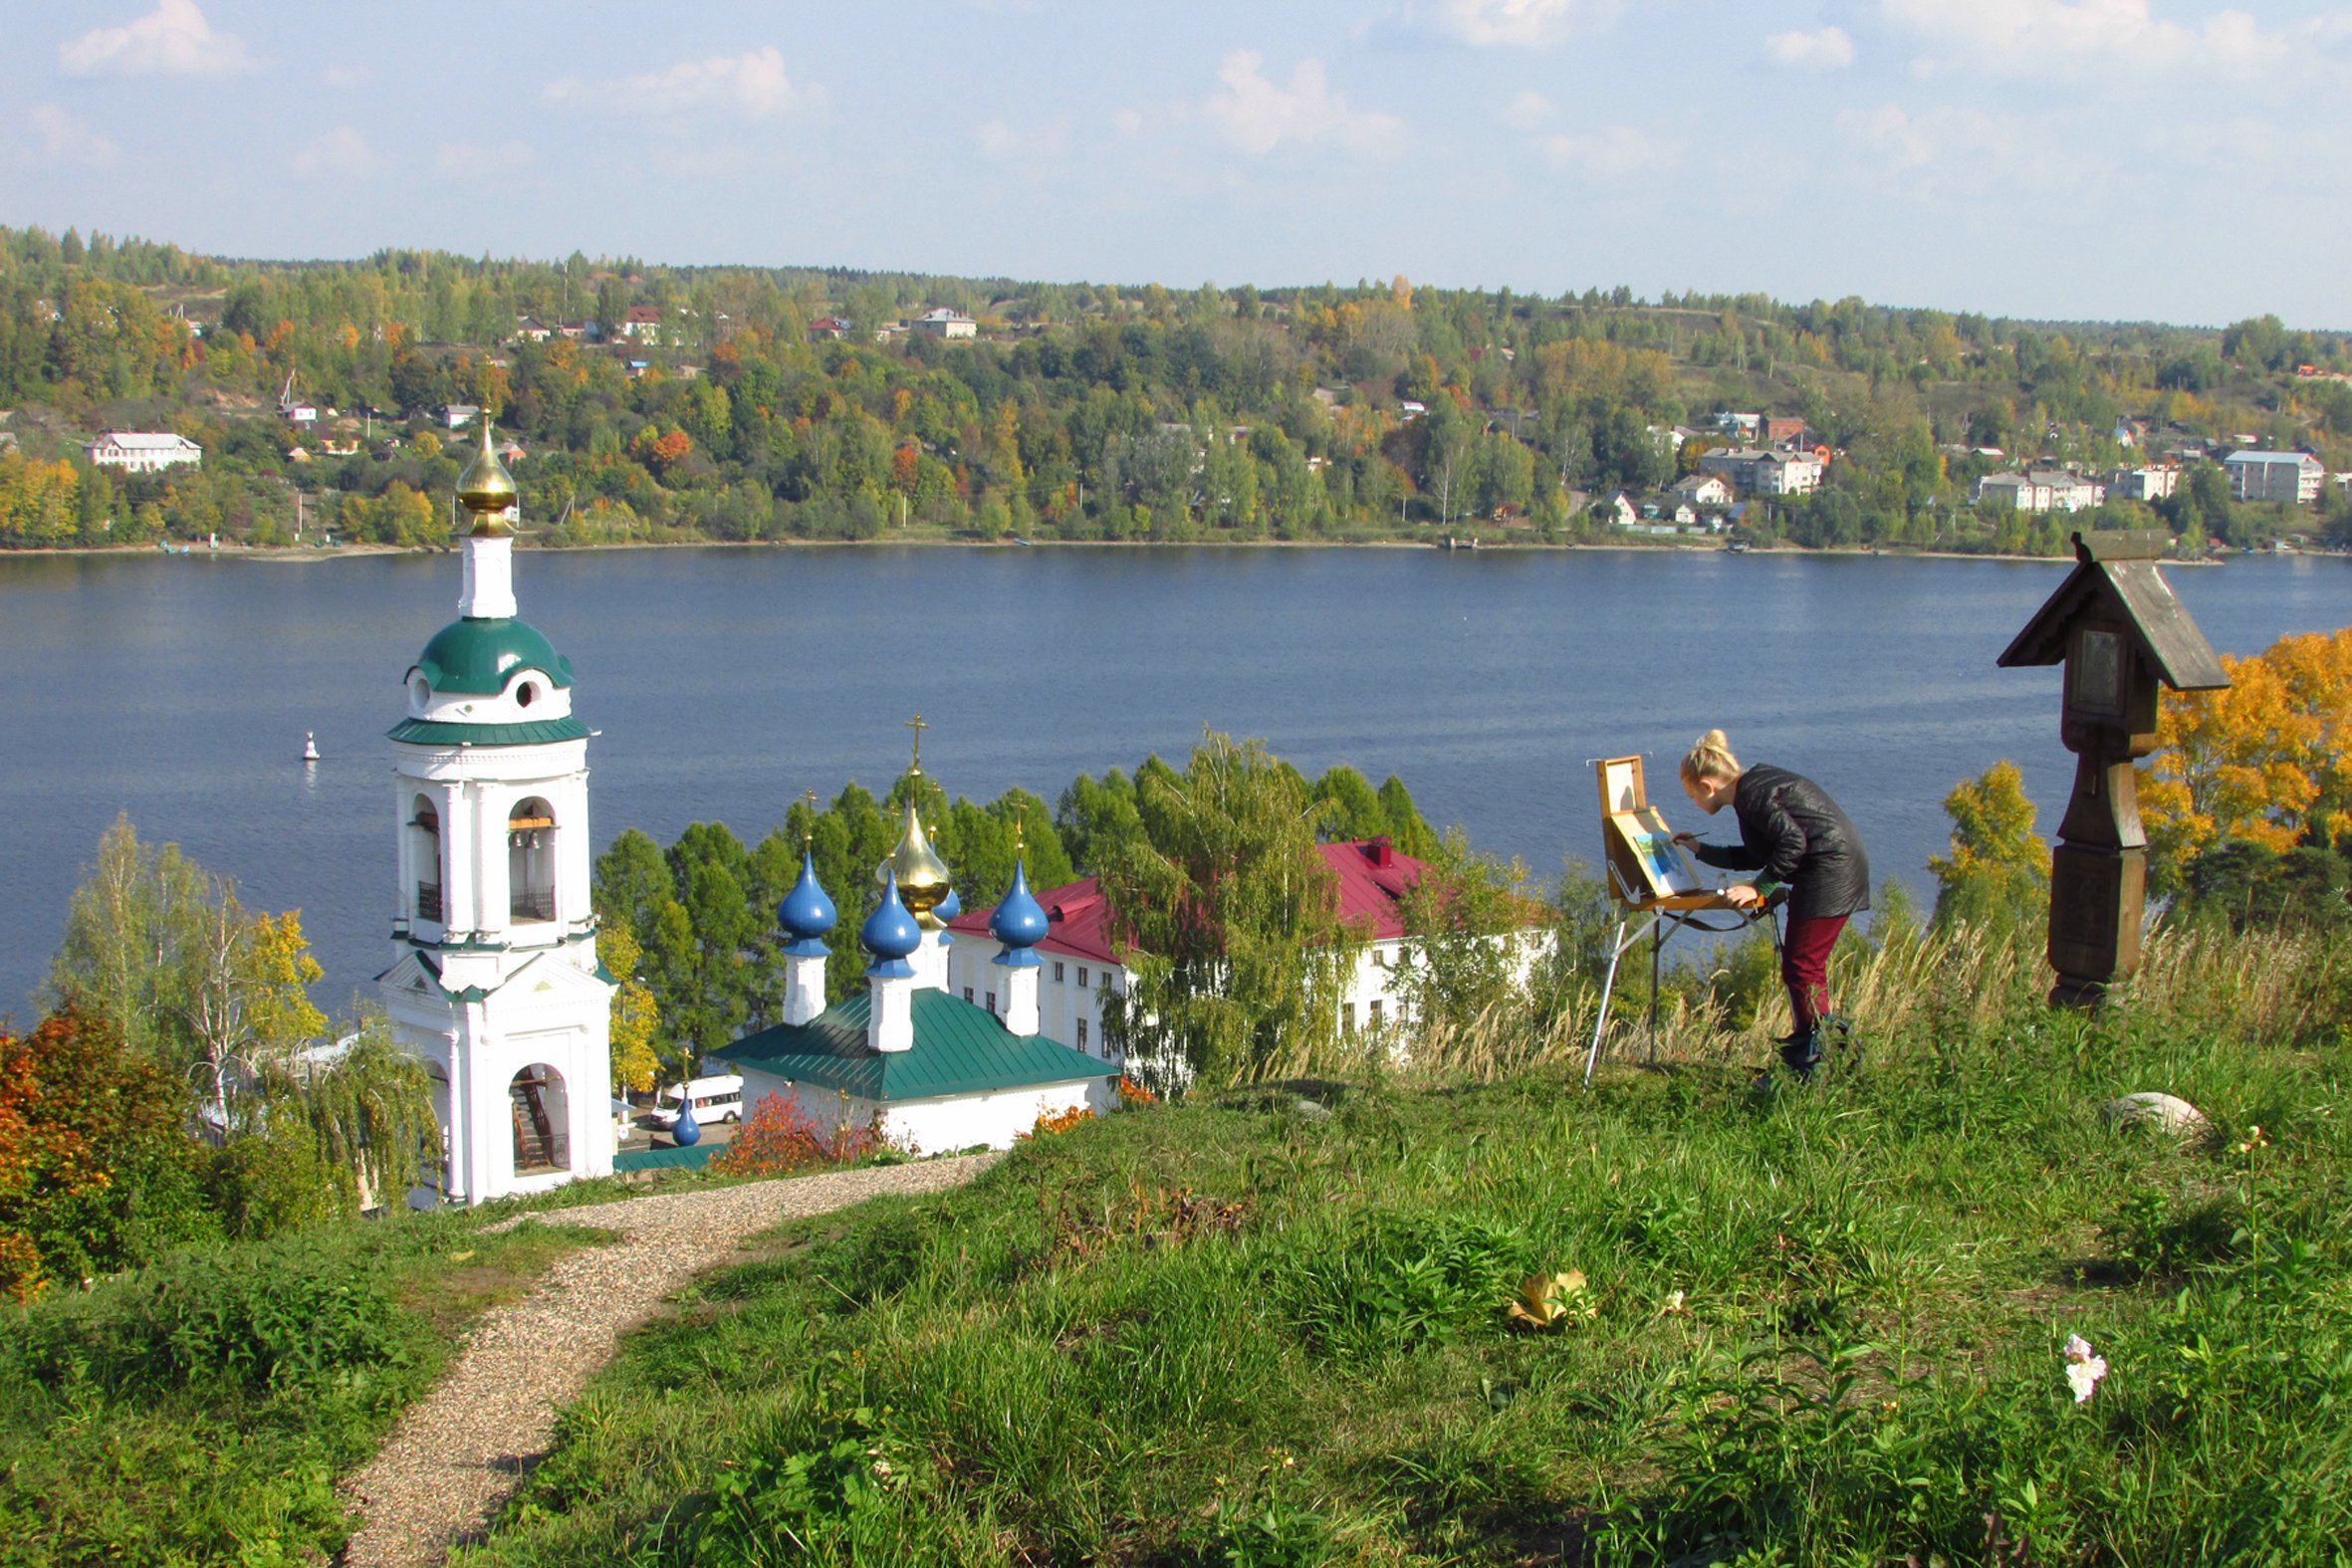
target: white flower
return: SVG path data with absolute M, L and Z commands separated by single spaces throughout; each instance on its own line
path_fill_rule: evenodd
M 2067 1361 L 2065 1376 L 2077 1405 L 2088 1403 L 2099 1381 L 2108 1374 L 2108 1365 L 2104 1358 L 2095 1355 L 2090 1344 L 2077 1334 L 2070 1334 L 2063 1348 Z

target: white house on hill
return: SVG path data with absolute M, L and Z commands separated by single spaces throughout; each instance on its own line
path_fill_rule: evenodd
M 103 434 L 87 448 L 89 460 L 94 466 L 111 467 L 133 473 L 154 472 L 177 465 L 200 466 L 203 454 L 200 446 L 183 436 L 173 433 L 109 431 Z

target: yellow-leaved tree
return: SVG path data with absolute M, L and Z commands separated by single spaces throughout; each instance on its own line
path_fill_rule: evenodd
M 2234 684 L 2220 691 L 2165 693 L 2159 720 L 2159 748 L 2139 770 L 2139 798 L 2154 861 L 2177 870 L 2218 842 L 2242 839 L 2278 853 L 2303 843 L 2330 844 L 2352 830 L 2352 628 L 2284 637 L 2256 657 L 2222 660 Z
M 611 1071 L 615 1090 L 643 1091 L 651 1087 L 660 1064 L 652 1041 L 659 1018 L 657 1000 L 636 974 L 642 951 L 625 919 L 609 913 L 602 920 L 597 936 L 597 954 L 605 970 L 619 983 L 610 1002 L 609 1035 Z
M 1949 856 L 1931 856 L 1927 867 L 1938 878 L 1939 890 L 1933 918 L 1939 928 L 1961 922 L 1988 931 L 2006 931 L 2046 914 L 2051 861 L 2047 845 L 2034 830 L 2035 806 L 2023 792 L 2021 771 L 2011 762 L 2002 759 L 1976 780 L 1963 781 L 1945 797 L 1944 806 L 1953 823 Z

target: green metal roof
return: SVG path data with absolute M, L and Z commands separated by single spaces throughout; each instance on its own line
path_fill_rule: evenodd
M 386 733 L 393 741 L 428 746 L 498 746 L 540 744 L 588 738 L 590 730 L 574 717 L 505 724 L 448 723 L 408 718 Z
M 616 1153 L 614 1160 L 614 1172 L 618 1174 L 660 1169 L 700 1169 L 706 1166 L 716 1146 L 703 1142 L 684 1147 L 654 1148 Z
M 548 675 L 555 687 L 570 687 L 574 682 L 570 663 L 538 629 L 517 617 L 463 618 L 444 627 L 429 641 L 415 663 L 435 692 L 493 696 L 502 693 L 515 670 L 535 667 Z
M 828 1009 L 805 1025 L 776 1024 L 710 1054 L 729 1063 L 875 1102 L 891 1102 L 1014 1089 L 1110 1076 L 1110 1065 L 1047 1036 L 1015 1036 L 987 1009 L 927 987 L 913 993 L 914 1048 L 901 1052 L 875 1052 L 867 1045 L 871 993 L 864 992 Z

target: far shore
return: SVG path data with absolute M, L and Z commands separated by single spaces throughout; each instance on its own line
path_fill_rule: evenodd
M 1359 541 L 1209 540 L 1178 542 L 1137 541 L 980 540 L 926 534 L 855 541 L 821 540 L 725 541 L 707 540 L 641 541 L 544 547 L 525 540 L 534 550 L 562 554 L 683 549 L 726 550 L 864 549 L 894 547 L 985 550 L 1047 549 L 1386 550 L 1445 550 L 1447 546 L 1432 540 L 1382 539 Z M 216 547 L 187 546 L 185 556 L 287 564 L 364 557 L 455 554 L 457 545 L 416 547 L 363 543 L 312 546 L 257 546 L 228 542 Z M 1464 535 L 1463 551 L 1570 553 L 1574 552 L 1726 554 L 1729 548 L 1720 540 L 1575 542 L 1550 544 L 1531 539 L 1481 539 L 1473 546 Z M 1905 547 L 1807 547 L 1778 545 L 1752 547 L 1748 555 L 1838 558 L 1866 557 L 1967 560 L 2059 562 L 2069 557 L 1927 550 Z M 138 546 L 39 547 L 0 551 L 0 559 L 53 557 L 137 558 L 166 554 L 153 545 Z M 2165 559 L 2167 566 L 2219 565 L 2229 558 Z

